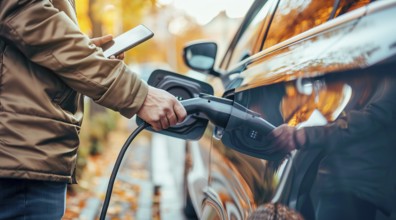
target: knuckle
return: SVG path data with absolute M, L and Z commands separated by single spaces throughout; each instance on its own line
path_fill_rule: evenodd
M 159 120 L 165 117 L 165 112 L 159 112 L 158 115 L 157 120 Z

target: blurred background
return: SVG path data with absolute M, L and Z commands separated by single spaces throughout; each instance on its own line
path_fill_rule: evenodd
M 166 69 L 182 74 L 194 75 L 203 79 L 207 77 L 190 71 L 184 64 L 182 58 L 182 49 L 189 42 L 199 40 L 207 40 L 214 41 L 219 45 L 218 56 L 222 56 L 238 26 L 253 0 L 79 0 L 75 3 L 81 30 L 91 38 L 111 34 L 115 37 L 120 34 L 142 23 L 154 32 L 154 37 L 126 53 L 125 62 L 146 81 L 154 69 Z M 173 140 L 143 131 L 130 147 L 119 172 L 108 212 L 108 219 L 184 219 L 180 210 L 181 202 L 177 196 L 183 186 L 177 184 L 177 176 L 181 176 L 183 163 L 176 164 L 177 160 L 168 161 L 170 153 L 175 157 L 183 157 L 182 149 L 176 150 L 184 144 L 179 140 Z M 130 133 L 136 126 L 134 118 L 129 120 L 123 118 L 117 113 L 100 107 L 87 98 L 85 105 L 85 117 L 81 133 L 81 142 L 78 157 L 77 175 L 79 183 L 75 185 L 70 185 L 68 189 L 66 213 L 63 219 L 97 219 L 105 193 L 108 179 L 120 148 Z M 157 189 L 166 185 L 173 186 L 167 191 Z M 164 199 L 168 201 L 166 208 L 160 206 Z M 166 172 L 165 168 L 170 168 L 173 172 Z M 165 142 L 169 148 L 164 147 Z

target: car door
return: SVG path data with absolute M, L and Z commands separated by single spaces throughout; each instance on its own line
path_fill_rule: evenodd
M 321 73 L 315 70 L 321 65 L 318 61 L 318 57 L 336 42 L 354 28 L 359 18 L 364 15 L 364 10 L 337 21 L 331 19 L 341 14 L 338 9 L 340 1 L 302 1 L 282 0 L 273 2 L 273 8 L 274 14 L 270 14 L 265 17 L 267 19 L 260 31 L 249 30 L 248 24 L 243 23 L 219 67 L 228 78 L 222 80 L 226 83 L 224 96 L 258 113 L 264 118 L 276 126 L 286 122 L 293 126 L 308 120 L 317 106 L 309 104 L 315 103 L 315 95 L 296 96 L 301 89 L 308 93 L 309 88 L 304 87 L 305 83 L 298 79 L 306 75 L 315 76 Z M 210 157 L 210 170 L 209 185 L 206 192 L 208 197 L 205 202 L 211 206 L 209 213 L 217 212 L 227 219 L 244 219 L 259 205 L 273 200 L 284 170 L 289 160 L 278 161 L 257 159 L 230 149 L 223 145 L 221 141 L 214 139 Z M 316 85 L 308 85 L 313 89 L 320 89 L 320 81 Z M 258 38 L 248 37 L 251 32 Z M 297 201 L 288 200 L 290 204 Z M 285 188 L 282 195 L 287 194 Z M 341 93 L 336 88 L 335 92 Z
M 206 146 L 210 146 L 210 162 L 208 186 L 204 190 L 205 197 L 201 207 L 202 213 L 200 219 L 245 219 L 254 207 L 252 203 L 254 200 L 252 192 L 244 190 L 245 181 L 238 181 L 237 173 L 233 171 L 235 167 L 227 156 L 231 151 L 227 151 L 219 140 L 213 139 L 209 141 L 206 139 Z M 261 50 L 263 35 L 267 29 L 272 15 L 278 1 L 274 0 L 267 1 L 261 0 L 257 0 L 252 6 L 236 34 L 220 65 L 221 71 L 225 73 L 221 78 L 223 82 L 223 87 L 215 87 L 215 94 L 222 94 L 227 89 L 239 80 L 233 79 L 234 75 L 238 75 L 240 70 L 227 71 L 226 67 L 234 63 L 238 63 L 243 61 L 247 58 Z M 260 178 L 254 171 L 244 173 L 252 177 L 245 179 Z M 213 127 L 210 127 L 208 132 L 213 133 Z M 242 158 L 247 156 L 239 154 Z M 205 141 L 204 137 L 200 142 Z
M 347 110 L 355 109 L 367 102 L 370 96 L 375 90 L 376 77 L 367 74 L 355 75 L 353 79 L 340 75 L 336 80 L 330 76 L 320 77 L 327 73 L 367 67 L 394 59 L 394 38 L 390 37 L 390 31 L 395 31 L 390 24 L 394 8 L 394 2 L 382 2 L 374 3 L 368 6 L 369 1 L 334 1 L 331 10 L 324 8 L 315 8 L 313 4 L 311 10 L 316 9 L 318 15 L 323 16 L 323 11 L 329 12 L 329 18 L 322 17 L 323 23 L 314 23 L 306 28 L 305 18 L 312 22 L 318 20 L 306 15 L 315 15 L 315 13 L 307 12 L 302 9 L 300 13 L 295 13 L 289 6 L 298 5 L 298 1 L 280 1 L 264 43 L 263 50 L 249 59 L 243 64 L 247 67 L 240 75 L 240 84 L 231 95 L 235 101 L 259 113 L 270 122 L 276 125 L 283 123 L 291 125 L 307 126 L 324 124 L 333 121 Z M 319 163 L 324 155 L 321 150 L 305 153 L 300 153 L 293 157 L 294 163 L 292 167 L 290 188 L 282 188 L 284 199 L 275 198 L 271 201 L 281 201 L 293 208 L 302 212 L 306 218 L 313 219 L 313 208 L 307 198 L 313 183 Z M 288 29 L 286 38 L 279 29 Z M 307 10 L 310 8 L 304 2 L 299 5 Z M 322 3 L 319 7 L 326 6 Z

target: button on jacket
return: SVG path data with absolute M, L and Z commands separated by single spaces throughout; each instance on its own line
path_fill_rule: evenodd
M 105 59 L 102 50 L 91 43 L 89 38 L 80 32 L 77 23 L 74 7 L 74 1 L 62 0 L 0 0 L 0 177 L 17 178 L 70 182 L 75 182 L 74 173 L 79 142 L 78 136 L 83 116 L 83 95 L 88 96 L 99 104 L 117 111 L 126 117 L 132 117 L 139 109 L 147 94 L 147 85 L 138 78 L 136 74 L 130 71 L 122 61 Z

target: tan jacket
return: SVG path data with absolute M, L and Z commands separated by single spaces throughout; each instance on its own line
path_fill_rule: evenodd
M 147 85 L 143 82 L 120 61 L 106 59 L 101 50 L 91 43 L 89 38 L 81 33 L 77 25 L 74 7 L 74 1 L 62 0 L 0 0 L 0 177 L 21 178 L 56 181 L 74 182 L 74 173 L 76 162 L 76 155 L 79 142 L 78 136 L 83 116 L 83 94 L 90 97 L 99 104 L 120 112 L 123 116 L 132 117 L 139 109 L 147 94 Z

